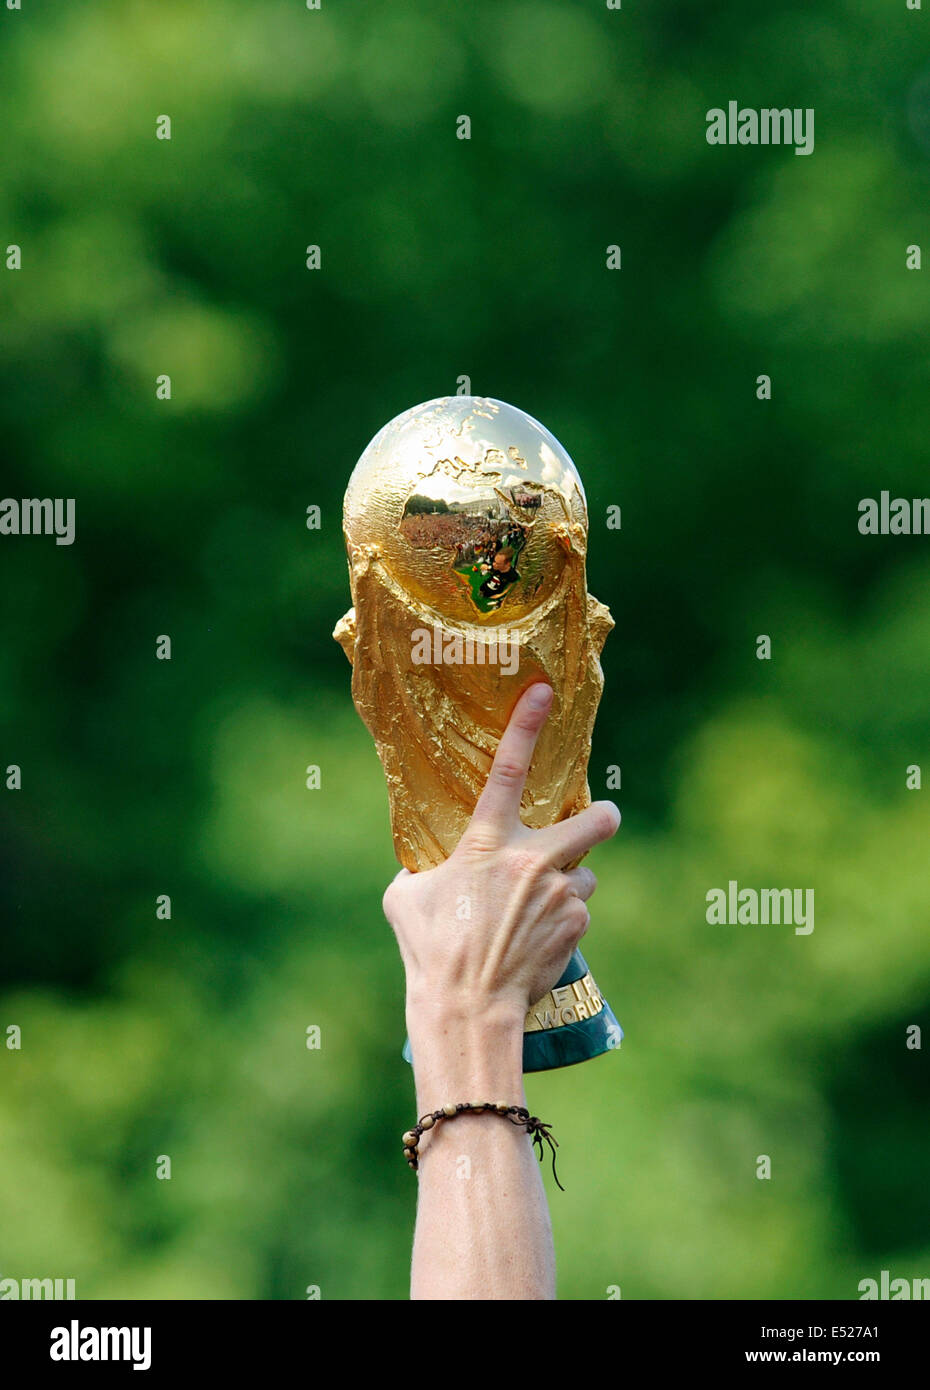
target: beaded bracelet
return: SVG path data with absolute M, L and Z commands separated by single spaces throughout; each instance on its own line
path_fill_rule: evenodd
M 557 1175 L 555 1165 L 558 1143 L 551 1134 L 550 1126 L 536 1117 L 531 1117 L 527 1109 L 500 1102 L 466 1102 L 444 1105 L 435 1111 L 421 1117 L 414 1128 L 405 1132 L 402 1139 L 405 1157 L 412 1170 L 417 1171 L 419 1166 L 418 1145 L 423 1133 L 431 1129 L 441 1120 L 454 1118 L 461 1113 L 495 1113 L 515 1125 L 522 1125 L 527 1133 L 531 1135 L 533 1144 L 537 1149 L 537 1157 L 542 1163 L 544 1142 L 548 1144 L 552 1155 L 552 1170 L 555 1181 L 560 1190 L 564 1191 Z

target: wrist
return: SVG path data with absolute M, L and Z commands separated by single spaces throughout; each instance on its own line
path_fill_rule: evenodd
M 460 1000 L 448 1005 L 437 999 L 419 1000 L 408 997 L 407 1022 L 420 1110 L 463 1101 L 496 1101 L 519 1105 L 523 1099 L 523 1024 L 525 1015 L 518 1004 L 502 1000 L 486 1001 L 469 1008 Z
M 406 999 L 407 1028 L 431 1034 L 442 1034 L 451 1029 L 461 1033 L 489 1032 L 502 1037 L 508 1033 L 522 1033 L 528 1005 L 516 995 L 468 994 L 462 991 L 438 993 L 435 989 L 408 984 Z

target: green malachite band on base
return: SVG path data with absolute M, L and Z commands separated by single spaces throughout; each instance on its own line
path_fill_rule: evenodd
M 586 962 L 579 951 L 575 951 L 566 970 L 550 994 L 533 1006 L 527 1016 L 527 1029 L 524 1033 L 523 1070 L 527 1073 L 569 1066 L 619 1048 L 623 1036 L 621 1027 L 591 978 Z M 413 1060 L 408 1039 L 401 1054 L 408 1063 Z

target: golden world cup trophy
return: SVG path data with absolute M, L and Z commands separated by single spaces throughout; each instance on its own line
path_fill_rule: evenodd
M 489 771 L 497 743 L 523 690 L 545 680 L 555 691 L 552 709 L 538 741 L 521 806 L 523 822 L 534 829 L 565 819 L 590 804 L 587 771 L 593 725 L 603 685 L 599 656 L 613 621 L 607 609 L 586 591 L 587 508 L 580 478 L 567 452 L 539 422 L 513 406 L 487 398 L 454 395 L 413 407 L 389 422 L 368 445 L 354 469 L 345 495 L 344 524 L 353 606 L 333 632 L 353 665 L 352 694 L 359 713 L 373 736 L 387 781 L 394 846 L 399 862 L 412 872 L 436 866 L 452 853 L 467 825 Z M 557 985 L 525 1016 L 524 1070 L 528 1072 L 570 1065 L 619 1046 L 623 1032 L 595 983 L 578 950 Z

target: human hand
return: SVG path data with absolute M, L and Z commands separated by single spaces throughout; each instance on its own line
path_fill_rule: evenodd
M 527 1008 L 554 986 L 591 920 L 586 904 L 597 886 L 594 874 L 585 866 L 564 870 L 593 846 L 613 836 L 620 824 L 620 813 L 611 801 L 597 802 L 571 818 L 544 829 L 530 829 L 520 820 L 520 803 L 536 742 L 552 703 L 552 689 L 537 683 L 521 696 L 499 744 L 488 779 L 466 831 L 452 855 L 439 867 L 415 874 L 403 869 L 388 887 L 383 900 L 384 911 L 395 932 L 406 971 L 408 1026 L 411 1031 L 426 1020 L 442 1025 L 459 1020 L 497 1020 L 521 1030 Z

